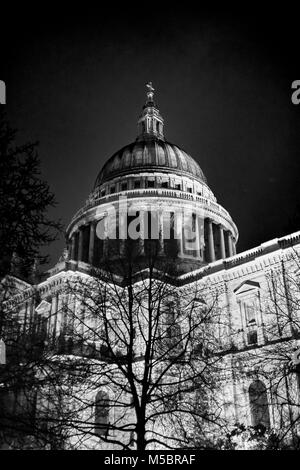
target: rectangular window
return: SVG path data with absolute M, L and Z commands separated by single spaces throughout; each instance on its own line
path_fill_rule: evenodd
M 245 309 L 246 321 L 248 325 L 255 324 L 256 324 L 256 318 L 255 311 L 255 307 L 253 303 L 248 303 L 246 304 L 245 305 Z
M 139 189 L 141 187 L 140 180 L 139 182 L 138 180 L 134 182 L 134 189 Z
M 110 189 L 110 193 L 112 194 L 115 193 L 115 186 L 112 186 Z
M 168 188 L 168 182 L 162 182 L 161 187 L 164 188 Z
M 121 188 L 122 191 L 126 191 L 127 189 L 127 183 L 122 183 Z
M 177 190 L 181 190 L 181 184 L 175 184 L 175 189 Z
M 147 183 L 147 187 L 150 188 L 154 188 L 154 180 L 148 180 Z
M 196 230 L 196 214 L 193 213 L 192 216 L 192 230 L 195 234 Z
M 249 331 L 247 335 L 247 339 L 248 345 L 252 345 L 257 344 L 258 340 L 257 335 L 257 331 L 255 330 L 251 331 Z

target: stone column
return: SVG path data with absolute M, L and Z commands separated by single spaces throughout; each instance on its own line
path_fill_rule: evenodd
M 60 333 L 62 333 L 63 319 L 63 315 L 62 306 L 63 308 L 62 299 L 62 295 L 61 293 L 57 293 L 56 298 L 56 306 L 57 310 L 56 317 L 56 336 L 59 336 Z
M 233 256 L 233 252 L 232 239 L 230 232 L 227 232 L 227 239 L 228 245 L 229 257 L 232 257 Z
M 122 257 L 126 255 L 126 243 L 128 234 L 127 219 L 127 212 L 124 211 L 119 213 L 119 246 L 120 254 Z
M 88 260 L 89 264 L 93 264 L 94 253 L 95 237 L 95 223 L 93 222 L 91 222 L 90 227 L 89 247 L 89 251 Z
M 104 218 L 104 232 L 103 249 L 103 255 L 105 258 L 108 254 L 108 246 L 109 242 L 108 233 L 108 216 L 107 214 Z
M 220 246 L 221 258 L 221 259 L 225 259 L 226 257 L 225 244 L 224 237 L 224 233 L 223 228 L 220 224 L 219 227 Z
M 159 210 L 158 217 L 158 226 L 159 224 L 158 230 L 159 242 L 159 246 L 158 255 L 162 256 L 163 254 L 164 256 L 164 240 L 163 221 L 163 211 L 161 210 Z
M 139 253 L 140 255 L 144 255 L 144 248 L 145 230 L 145 214 L 147 214 L 147 212 L 141 209 L 139 217 L 140 223 L 140 228 L 139 247 Z
M 199 253 L 201 260 L 204 260 L 205 240 L 205 236 L 204 232 L 205 228 L 205 221 L 202 216 L 198 216 L 197 221 L 198 219 L 198 228 L 199 246 Z
M 180 257 L 184 257 L 184 249 L 185 235 L 185 231 L 184 222 L 185 224 L 184 216 L 185 210 L 183 209 L 180 211 L 178 211 L 178 220 L 179 240 L 179 255 Z
M 79 230 L 79 238 L 78 255 L 78 261 L 82 261 L 83 257 L 83 227 L 80 227 Z
M 264 329 L 262 313 L 261 307 L 260 296 L 260 294 L 258 290 L 254 302 L 254 307 L 256 311 L 257 334 L 258 340 L 258 344 L 264 344 L 265 340 L 264 335 Z
M 200 219 L 196 213 L 195 216 L 195 228 L 196 246 L 195 250 L 196 254 L 196 256 L 199 260 L 201 256 L 201 246 L 200 227 Z
M 75 260 L 76 248 L 76 235 L 74 232 L 71 239 L 71 260 Z
M 234 255 L 236 255 L 236 244 L 234 239 L 232 239 L 233 254 Z
M 214 241 L 213 230 L 212 221 L 211 219 L 207 219 L 208 229 L 208 246 L 209 260 L 210 262 L 214 262 L 215 260 L 215 254 Z
M 56 332 L 57 316 L 58 312 L 57 311 L 57 295 L 56 292 L 52 298 L 51 312 L 51 316 L 50 329 L 51 327 L 50 333 L 53 337 L 57 336 Z
M 240 343 L 239 346 L 242 347 L 246 345 L 247 343 L 247 327 L 245 319 L 245 315 L 244 308 L 243 304 L 239 298 L 237 301 L 237 303 L 239 307 L 240 318 L 241 324 L 241 328 L 242 330 L 238 336 L 239 338 Z

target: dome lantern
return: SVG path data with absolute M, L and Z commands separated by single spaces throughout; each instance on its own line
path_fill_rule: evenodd
M 147 99 L 140 117 L 138 123 L 139 134 L 137 140 L 143 140 L 149 138 L 153 139 L 154 138 L 164 140 L 164 135 L 163 131 L 164 121 L 154 101 L 154 92 L 155 90 L 152 85 L 152 82 L 150 82 L 146 84 L 147 90 Z

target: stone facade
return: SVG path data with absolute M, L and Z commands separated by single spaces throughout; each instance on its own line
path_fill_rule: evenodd
M 179 299 L 188 299 L 193 291 L 208 292 L 218 299 L 219 323 L 214 332 L 216 349 L 215 354 L 222 358 L 222 371 L 218 378 L 220 385 L 218 392 L 222 410 L 221 414 L 228 426 L 241 423 L 248 427 L 262 424 L 279 432 L 297 420 L 299 412 L 299 374 L 293 364 L 294 355 L 300 347 L 298 299 L 298 258 L 300 254 L 300 232 L 267 242 L 253 249 L 236 254 L 238 231 L 228 212 L 218 203 L 199 165 L 179 147 L 165 141 L 162 118 L 153 100 L 153 89 L 149 88 L 146 103 L 139 121 L 139 135 L 136 142 L 127 146 L 113 156 L 104 166 L 96 180 L 95 186 L 86 203 L 75 215 L 66 230 L 67 248 L 57 264 L 45 274 L 39 282 L 31 284 L 13 277 L 15 286 L 6 305 L 7 309 L 14 312 L 21 330 L 32 324 L 43 330 L 49 343 L 57 344 L 57 340 L 63 336 L 64 345 L 60 352 L 75 361 L 77 354 L 99 367 L 103 360 L 102 342 L 91 338 L 91 332 L 101 330 L 101 325 L 87 322 L 87 310 L 78 297 L 68 291 L 67 287 L 79 279 L 90 280 L 96 267 L 100 279 L 105 260 L 113 264 L 116 259 L 126 259 L 126 240 L 110 238 L 110 227 L 106 226 L 106 238 L 100 240 L 97 235 L 97 224 L 106 217 L 110 207 L 114 205 L 116 222 L 119 232 L 121 221 L 125 218 L 128 223 L 128 212 L 120 210 L 119 201 L 122 196 L 142 216 L 138 244 L 140 258 L 146 257 L 148 248 L 144 223 L 151 208 L 155 208 L 158 220 L 157 245 L 159 258 L 164 264 L 169 256 L 169 239 L 164 232 L 166 214 L 179 213 L 179 223 L 171 229 L 179 232 L 179 237 L 172 237 L 176 251 L 172 256 L 178 268 L 176 275 L 176 288 Z M 90 388 L 86 382 L 76 393 L 83 395 L 92 403 L 97 402 L 97 393 L 107 394 L 110 398 L 116 392 L 112 384 L 104 384 L 96 394 L 97 382 Z M 189 251 L 183 233 L 184 218 L 186 213 L 195 215 L 196 247 Z M 118 444 L 103 444 L 96 436 L 82 440 L 72 437 L 70 446 L 85 448 L 118 448 Z M 79 334 L 87 340 L 79 351 L 75 338 Z M 93 407 L 87 422 L 93 429 L 96 411 Z M 288 435 L 297 433 L 297 425 Z M 120 433 L 119 440 L 129 439 Z M 109 413 L 119 413 L 117 408 Z M 129 407 L 127 418 L 131 420 Z M 80 320 L 85 315 L 85 322 Z

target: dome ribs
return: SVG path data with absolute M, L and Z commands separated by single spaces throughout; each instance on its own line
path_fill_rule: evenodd
M 177 173 L 181 172 L 192 176 L 207 184 L 207 182 L 202 170 L 199 165 L 192 157 L 179 147 L 169 142 L 156 138 L 150 138 L 152 139 L 138 140 L 124 147 L 117 152 L 105 163 L 96 180 L 94 188 L 98 187 L 104 183 L 116 177 L 121 176 L 132 170 L 149 170 L 153 171 L 161 169 L 173 171 Z

